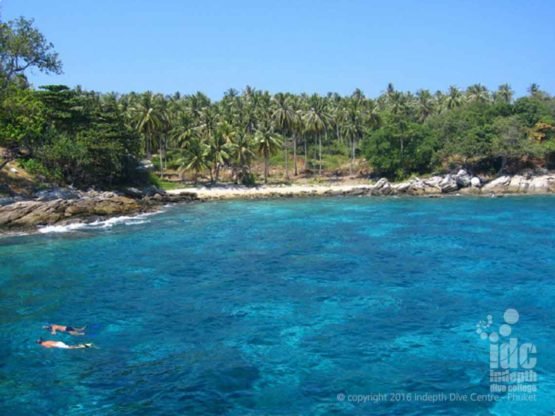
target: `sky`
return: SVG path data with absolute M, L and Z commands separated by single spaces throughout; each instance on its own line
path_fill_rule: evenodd
M 555 93 L 555 0 L 389 0 L 385 1 L 363 0 L 193 0 L 0 0 L 2 21 L 21 16 L 34 19 L 37 27 L 55 47 L 63 63 L 63 75 L 45 75 L 35 70 L 29 77 L 34 85 L 61 84 L 105 92 L 155 91 L 170 94 L 178 91 L 185 95 L 200 91 L 218 100 L 229 87 L 241 90 L 248 85 L 271 92 L 318 93 L 336 92 L 348 95 L 357 87 L 370 97 L 378 96 L 391 81 L 398 90 L 446 90 L 451 84 L 463 88 L 478 82 L 491 89 L 508 82 L 518 95 L 524 95 L 533 81 L 550 94 Z

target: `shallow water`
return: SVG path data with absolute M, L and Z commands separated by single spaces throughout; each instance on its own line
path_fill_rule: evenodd
M 329 414 L 488 415 L 551 414 L 555 409 L 555 320 L 553 312 L 555 293 L 555 197 L 515 197 L 511 198 L 387 199 L 373 198 L 219 202 L 176 206 L 164 213 L 135 221 L 113 222 L 112 226 L 0 239 L 0 413 L 14 415 L 44 414 L 67 415 L 219 414 L 236 415 L 325 415 Z M 538 390 L 535 401 L 487 401 L 455 400 L 432 403 L 423 395 L 489 393 L 489 343 L 476 334 L 476 323 L 491 314 L 497 326 L 507 308 L 516 308 L 521 315 L 513 334 L 537 347 Z M 40 328 L 47 322 L 88 326 L 88 336 L 78 339 L 63 335 L 54 337 L 70 343 L 86 340 L 95 343 L 99 349 L 66 351 L 42 349 L 33 342 L 40 336 L 54 338 Z M 374 402 L 356 403 L 356 395 L 373 395 Z M 380 401 L 378 394 L 404 393 Z

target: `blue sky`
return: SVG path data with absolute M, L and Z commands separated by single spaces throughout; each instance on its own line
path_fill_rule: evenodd
M 50 77 L 34 72 L 30 78 L 35 85 L 59 83 L 102 91 L 126 92 L 150 90 L 166 93 L 178 91 L 187 94 L 201 90 L 217 100 L 230 87 L 241 90 L 247 85 L 272 91 L 311 92 L 325 93 L 332 90 L 346 95 L 359 86 L 369 97 L 377 96 L 391 81 L 398 89 L 414 91 L 421 88 L 446 90 L 450 84 L 462 87 L 479 82 L 492 89 L 507 81 L 519 95 L 525 94 L 530 83 L 535 82 L 550 93 L 555 93 L 555 26 L 555 0 L 408 1 L 334 0 L 309 1 L 219 0 L 104 0 L 86 1 L 64 0 L 0 0 L 3 19 L 7 20 L 21 15 L 34 18 L 37 26 L 55 46 L 64 64 L 64 75 Z

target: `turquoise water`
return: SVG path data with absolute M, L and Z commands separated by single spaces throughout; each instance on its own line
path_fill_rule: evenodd
M 423 415 L 551 415 L 555 408 L 555 234 L 555 197 L 516 197 L 512 198 L 386 199 L 334 199 L 221 202 L 175 206 L 162 213 L 131 224 L 123 222 L 112 227 L 0 239 L 0 413 L 12 415 L 46 414 L 53 415 L 326 415 L 330 414 Z M 491 314 L 497 324 L 506 308 L 518 309 L 521 319 L 514 328 L 520 338 L 537 345 L 538 392 L 535 401 L 473 401 L 431 402 L 408 400 L 355 403 L 352 395 L 389 394 L 488 393 L 489 344 L 476 334 L 476 323 Z M 63 335 L 54 337 L 69 343 L 86 340 L 95 343 L 99 349 L 66 351 L 42 349 L 33 342 L 40 336 L 54 338 L 40 328 L 46 322 L 88 326 L 88 336 L 78 339 Z

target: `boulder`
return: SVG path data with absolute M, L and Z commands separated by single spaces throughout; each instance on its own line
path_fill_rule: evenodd
M 388 195 L 392 193 L 393 189 L 387 178 L 382 178 L 378 180 L 378 181 L 373 187 L 370 191 L 371 195 Z
M 505 192 L 514 193 L 526 193 L 528 189 L 529 184 L 529 180 L 524 177 L 525 176 L 519 175 L 514 175 L 510 180 Z
M 456 179 L 450 175 L 446 175 L 443 179 L 439 184 L 439 188 L 440 188 L 442 193 L 446 193 L 453 192 L 458 190 L 458 187 Z
M 458 171 L 458 172 L 455 176 L 455 180 L 459 188 L 463 188 L 467 187 L 471 185 L 471 176 L 463 169 L 462 169 Z
M 555 192 L 555 175 L 551 176 L 546 175 L 544 176 L 538 176 L 531 179 L 527 191 L 529 193 L 534 193 L 539 194 L 550 193 Z
M 39 191 L 35 193 L 36 199 L 40 201 L 50 201 L 58 199 L 68 200 L 73 199 L 79 199 L 81 196 L 80 192 L 72 188 L 53 188 Z
M 433 187 L 439 188 L 439 186 L 440 182 L 444 179 L 440 176 L 434 176 L 426 180 L 424 180 L 424 184 L 428 186 Z
M 157 194 L 163 195 L 167 194 L 165 193 L 167 192 L 153 185 L 151 185 L 143 190 L 143 194 L 146 196 L 151 197 Z
M 122 190 L 124 195 L 134 198 L 142 198 L 144 195 L 143 191 L 137 188 L 133 187 L 127 187 Z
M 395 191 L 393 192 L 401 193 L 405 193 L 409 190 L 411 185 L 412 185 L 412 181 L 405 181 L 407 182 L 402 182 L 398 184 L 393 185 L 392 188 Z
M 471 186 L 474 188 L 479 188 L 481 186 L 481 182 L 480 178 L 476 177 L 472 177 L 471 182 Z
M 506 190 L 508 186 L 511 181 L 511 176 L 502 176 L 500 177 L 495 179 L 485 184 L 482 188 L 483 191 L 488 192 L 506 192 Z
M 411 195 L 432 195 L 441 193 L 441 190 L 439 186 L 439 182 L 438 177 L 433 177 L 428 180 L 424 181 L 418 178 L 412 180 L 407 193 Z

